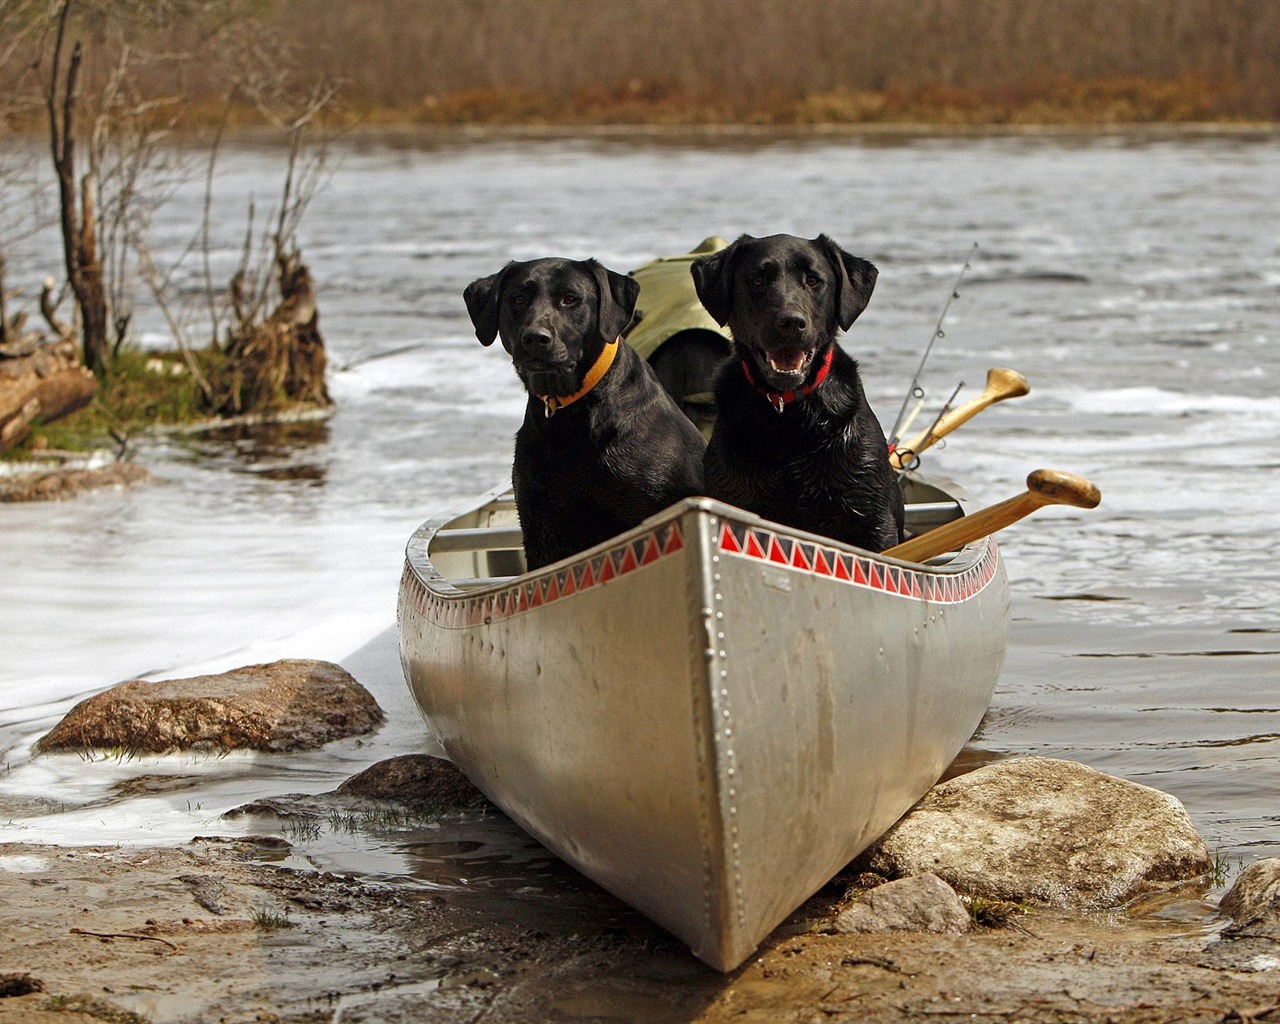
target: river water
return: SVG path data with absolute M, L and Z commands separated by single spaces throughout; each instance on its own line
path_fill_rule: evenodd
M 1012 584 L 1014 626 L 1006 669 L 969 756 L 1041 755 L 1068 758 L 1173 793 L 1229 867 L 1280 853 L 1280 572 L 1271 556 L 1280 528 L 1280 337 L 1280 137 L 1256 136 L 495 140 L 446 143 L 366 138 L 338 143 L 299 234 L 317 283 L 337 412 L 328 423 L 252 433 L 141 439 L 135 453 L 164 483 L 57 504 L 0 506 L 0 841 L 161 843 L 249 827 L 219 815 L 259 795 L 322 792 L 384 756 L 432 749 L 399 673 L 393 611 L 404 543 L 421 519 L 506 479 L 524 397 L 500 350 L 477 345 L 460 296 L 465 284 L 510 260 L 545 255 L 594 256 L 616 270 L 692 247 L 708 234 L 825 233 L 881 268 L 872 304 L 847 338 L 880 419 L 890 424 L 966 254 L 979 245 L 922 380 L 935 410 L 961 380 L 960 402 L 980 392 L 988 367 L 1013 366 L 1031 380 L 1031 395 L 990 408 L 925 458 L 927 470 L 961 481 L 983 505 L 1021 491 L 1027 472 L 1046 465 L 1089 476 L 1104 494 L 1096 511 L 1047 509 L 1007 531 L 1001 542 Z M 390 713 L 377 735 L 290 757 L 32 758 L 32 744 L 77 701 L 124 679 L 188 676 L 283 657 L 320 657 L 344 663 Z M 241 246 L 247 197 L 267 208 L 283 179 L 280 153 L 243 145 L 224 153 L 216 180 L 214 268 L 228 269 Z M 332 836 L 308 850 L 320 865 L 411 877 L 405 841 Z M 162 264 L 182 252 L 200 219 L 201 188 L 182 182 L 154 216 L 154 244 Z M 9 279 L 30 294 L 57 264 L 47 234 L 10 245 Z M 136 320 L 150 338 L 164 333 L 159 316 L 143 307 Z M 200 267 L 189 259 L 174 280 L 194 291 Z

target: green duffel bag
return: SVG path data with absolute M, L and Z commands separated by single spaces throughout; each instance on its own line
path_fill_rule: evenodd
M 705 311 L 697 296 L 689 266 L 697 256 L 717 251 L 729 243 L 723 238 L 712 235 L 688 253 L 658 258 L 632 271 L 631 275 L 640 285 L 635 318 L 623 337 L 654 369 L 664 387 L 699 428 L 707 434 L 714 419 L 714 404 L 711 392 L 715 370 L 731 352 L 731 335 Z

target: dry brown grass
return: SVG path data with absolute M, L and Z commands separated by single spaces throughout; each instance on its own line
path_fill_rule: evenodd
M 981 89 L 932 84 L 909 89 L 895 87 L 879 91 L 843 87 L 753 106 L 737 105 L 719 93 L 689 93 L 670 83 L 633 79 L 583 89 L 567 97 L 500 89 L 465 89 L 455 93 L 429 96 L 415 105 L 347 110 L 343 116 L 348 122 L 444 125 L 652 125 L 739 124 L 788 126 L 905 124 L 930 125 L 1091 125 L 1196 123 L 1270 120 L 1245 112 L 1235 100 L 1235 88 L 1189 73 L 1174 80 L 1148 80 L 1127 75 L 1079 82 L 1062 76 L 1013 88 Z
M 346 100 L 358 109 L 390 111 L 426 122 L 648 122 L 864 123 L 891 120 L 977 122 L 1096 122 L 1280 118 L 1280 3 L 1275 0 L 431 0 L 425 3 L 402 0 L 275 0 L 270 13 L 281 33 L 320 70 L 344 80 Z
M 218 0 L 166 0 L 191 15 L 162 22 L 130 16 L 134 6 L 106 0 L 80 0 L 129 24 L 124 34 L 137 48 L 190 53 L 192 58 L 138 69 L 139 94 L 182 96 L 181 120 L 198 124 L 217 120 L 233 63 L 241 76 L 247 66 L 342 83 L 337 117 L 346 123 L 495 124 L 872 124 L 876 123 L 1029 124 L 1280 120 L 1280 0 Z M 0 30 L 17 9 L 36 10 L 34 0 L 0 0 Z M 100 15 L 81 26 L 86 36 L 103 40 Z M 232 125 L 254 123 L 254 110 L 241 106 Z M 0 70 L 26 67 L 19 53 Z M 11 126 L 22 105 L 9 103 Z

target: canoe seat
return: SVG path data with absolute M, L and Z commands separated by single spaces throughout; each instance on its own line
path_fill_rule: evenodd
M 908 533 L 918 534 L 958 518 L 963 514 L 960 505 L 954 501 L 908 503 L 905 507 L 905 522 Z
M 429 550 L 433 553 L 468 551 L 522 550 L 522 530 L 518 525 L 476 528 L 439 529 L 429 541 Z
M 436 531 L 429 543 L 429 549 L 432 554 L 459 552 L 523 551 L 523 538 L 521 528 L 517 525 L 443 529 Z M 960 517 L 963 511 L 956 501 L 911 502 L 906 505 L 906 527 L 909 535 L 917 535 Z M 500 577 L 477 577 L 487 580 Z

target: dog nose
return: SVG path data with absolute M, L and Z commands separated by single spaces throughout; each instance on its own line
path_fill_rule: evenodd
M 535 348 L 544 348 L 551 345 L 552 339 L 550 332 L 542 329 L 529 329 L 524 332 L 522 336 L 522 340 L 527 346 Z
M 780 330 L 799 333 L 805 329 L 807 325 L 806 319 L 800 314 L 794 311 L 785 311 L 780 313 L 777 319 L 777 325 Z

